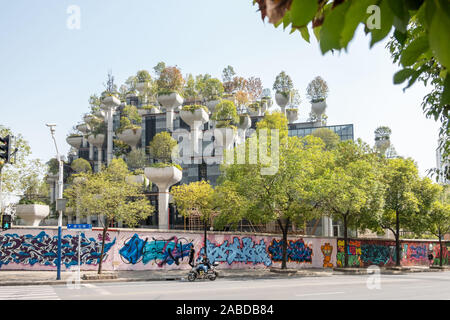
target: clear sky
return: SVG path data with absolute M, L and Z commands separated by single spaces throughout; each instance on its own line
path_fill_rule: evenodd
M 389 126 L 393 131 L 391 140 L 399 154 L 416 160 L 422 173 L 435 166 L 439 124 L 423 115 L 421 101 L 428 90 L 418 83 L 404 93 L 401 86 L 393 85 L 392 78 L 398 67 L 392 63 L 384 41 L 369 51 L 369 40 L 360 29 L 346 52 L 322 55 L 312 35 L 311 45 L 302 40 L 299 33 L 290 34 L 261 21 L 257 7 L 252 5 L 252 0 L 166 0 L 162 1 L 146 0 L 70 0 L 15 0 L 2 3 L 0 14 L 0 123 L 23 135 L 30 143 L 34 157 L 47 160 L 56 154 L 46 122 L 56 123 L 57 140 L 60 151 L 66 154 L 69 149 L 65 137 L 88 109 L 88 99 L 91 94 L 103 92 L 108 72 L 111 69 L 118 85 L 141 69 L 149 70 L 160 61 L 165 61 L 167 65 L 177 65 L 184 74 L 208 73 L 220 79 L 224 67 L 231 64 L 240 77 L 261 77 L 264 87 L 271 88 L 277 74 L 283 69 L 289 74 L 303 99 L 299 112 L 301 120 L 305 120 L 311 110 L 306 98 L 306 85 L 318 74 L 326 80 L 330 89 L 327 112 L 329 125 L 354 123 L 355 137 L 374 145 L 374 129 L 381 125 Z M 81 11 L 81 28 L 73 31 L 67 27 L 69 5 L 77 5 Z

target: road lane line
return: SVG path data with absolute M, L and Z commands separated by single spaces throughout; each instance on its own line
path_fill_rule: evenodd
M 294 296 L 298 297 L 307 296 L 326 295 L 343 294 L 346 292 L 339 291 L 341 292 L 327 292 L 317 293 L 301 294 L 297 294 Z

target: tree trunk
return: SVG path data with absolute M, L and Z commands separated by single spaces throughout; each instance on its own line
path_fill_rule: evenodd
M 287 242 L 288 242 L 287 238 L 287 234 L 289 226 L 289 219 L 286 220 L 286 223 L 284 228 L 283 228 L 281 219 L 278 219 L 278 222 L 282 231 L 282 262 L 281 269 L 286 269 L 287 267 Z
M 396 266 L 399 267 L 401 266 L 401 253 L 399 236 L 400 234 L 400 229 L 399 214 L 397 210 L 396 213 L 396 232 L 395 236 L 396 242 Z
M 349 250 L 348 239 L 348 228 L 347 215 L 344 215 L 343 221 L 344 225 L 344 268 L 347 268 L 348 266 L 348 254 Z
M 100 258 L 98 272 L 98 274 L 101 274 L 102 269 L 102 265 L 104 253 L 104 247 L 105 243 L 106 233 L 108 229 L 109 223 L 107 218 L 105 218 L 105 223 L 102 234 L 102 242 Z

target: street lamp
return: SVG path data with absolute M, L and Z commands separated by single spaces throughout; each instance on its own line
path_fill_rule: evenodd
M 55 145 L 56 150 L 57 154 L 57 158 L 59 165 L 58 191 L 57 199 L 63 199 L 63 162 L 62 158 L 59 153 L 54 133 L 55 131 L 56 124 L 46 124 L 46 126 L 50 128 L 50 132 Z M 61 280 L 61 247 L 62 225 L 62 212 L 61 208 L 58 208 L 59 215 L 58 220 L 58 237 L 57 260 L 57 280 Z

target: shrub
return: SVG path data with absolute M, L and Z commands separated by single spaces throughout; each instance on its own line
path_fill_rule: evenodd
M 168 132 L 161 132 L 156 134 L 150 143 L 148 147 L 152 157 L 159 160 L 163 162 L 170 162 L 172 157 L 172 152 L 177 146 L 177 141 L 173 138 L 171 136 Z
M 203 109 L 208 113 L 209 111 L 205 106 L 201 105 L 186 105 L 182 107 L 182 110 L 187 111 L 191 111 L 192 113 L 196 112 L 194 111 L 198 109 Z
M 71 167 L 75 172 L 79 173 L 84 172 L 84 173 L 91 172 L 92 170 L 90 163 L 86 160 L 82 158 L 78 158 L 72 162 Z
M 237 111 L 237 109 L 234 103 L 228 100 L 223 100 L 216 106 L 215 111 L 212 116 L 212 120 L 223 122 L 224 124 L 227 123 L 231 125 L 237 123 L 238 123 L 239 119 Z

